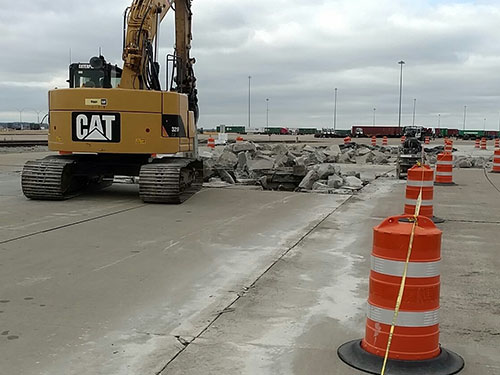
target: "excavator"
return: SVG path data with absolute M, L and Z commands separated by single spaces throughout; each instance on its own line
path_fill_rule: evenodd
M 144 202 L 175 204 L 181 203 L 200 189 L 203 181 L 203 165 L 198 156 L 197 141 L 197 124 L 199 113 L 196 80 L 193 67 L 195 59 L 190 56 L 192 33 L 192 0 L 134 0 L 124 13 L 123 28 L 123 64 L 122 68 L 107 62 L 103 56 L 92 57 L 88 63 L 76 63 L 69 65 L 69 88 L 49 90 L 49 150 L 59 152 L 46 158 L 27 162 L 22 170 L 21 181 L 23 193 L 28 198 L 36 200 L 63 200 L 71 198 L 90 188 L 103 188 L 112 184 L 115 175 L 139 177 L 139 195 Z M 157 58 L 159 50 L 158 37 L 160 24 L 169 10 L 175 11 L 175 46 L 173 54 L 166 57 L 166 88 L 162 91 L 159 76 L 160 66 Z

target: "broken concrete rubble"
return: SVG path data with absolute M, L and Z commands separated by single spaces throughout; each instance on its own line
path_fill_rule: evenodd
M 204 177 L 205 181 L 215 177 L 228 184 L 250 184 L 259 185 L 266 189 L 272 190 L 307 191 L 344 194 L 362 188 L 365 182 L 361 180 L 359 173 L 341 173 L 340 164 L 388 164 L 395 163 L 396 159 L 393 154 L 397 147 L 385 147 L 365 145 L 359 145 L 354 142 L 348 145 L 311 145 L 295 144 L 291 145 L 283 144 L 257 144 L 250 142 L 240 142 L 222 147 L 217 147 L 213 150 L 201 150 L 200 155 L 204 162 Z

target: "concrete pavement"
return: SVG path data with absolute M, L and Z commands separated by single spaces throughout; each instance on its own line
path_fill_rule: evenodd
M 180 206 L 145 205 L 138 199 L 136 186 L 120 185 L 66 202 L 35 202 L 24 199 L 19 188 L 19 172 L 24 160 L 36 155 L 0 155 L 0 374 L 246 374 L 359 374 L 339 361 L 335 351 L 341 343 L 363 336 L 372 229 L 385 217 L 402 213 L 404 182 L 380 178 L 355 197 L 207 188 Z M 444 346 L 461 354 L 466 360 L 465 375 L 492 375 L 500 373 L 500 329 L 500 287 L 497 230 L 500 218 L 500 175 L 484 174 L 482 170 L 456 170 L 456 187 L 436 187 L 436 215 L 448 220 L 439 226 L 443 231 L 441 341 Z

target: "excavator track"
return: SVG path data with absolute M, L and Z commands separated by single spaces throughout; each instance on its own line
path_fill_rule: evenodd
M 63 157 L 50 157 L 33 161 L 28 161 L 24 166 L 21 177 L 22 191 L 27 198 L 38 200 L 63 200 L 71 198 L 79 194 L 86 186 L 87 179 L 83 178 L 78 178 L 73 175 L 77 161 L 71 158 Z
M 149 203 L 157 203 L 178 204 L 182 203 L 201 189 L 203 182 L 203 167 L 201 161 L 191 159 L 175 158 L 171 158 L 154 163 L 143 165 L 140 171 L 139 182 L 140 196 L 143 201 Z

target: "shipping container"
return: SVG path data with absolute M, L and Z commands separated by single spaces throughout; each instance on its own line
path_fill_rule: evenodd
M 459 129 L 441 128 L 437 129 L 435 129 L 434 134 L 435 136 L 439 138 L 442 137 L 458 137 L 460 132 Z
M 374 136 L 378 137 L 380 136 L 395 137 L 400 137 L 403 133 L 403 127 L 393 126 L 361 126 L 357 125 L 352 127 L 352 137 L 370 137 Z
M 267 127 L 265 128 L 264 129 L 264 134 L 271 135 L 271 134 L 282 135 L 286 135 L 290 134 L 290 132 L 288 128 L 280 127 Z
M 301 135 L 305 135 L 316 134 L 318 130 L 319 129 L 313 128 L 300 128 L 298 129 L 296 134 Z
M 222 126 L 217 126 L 216 130 L 219 134 L 221 131 L 221 127 L 224 126 L 225 126 L 225 133 L 244 134 L 246 134 L 246 127 L 244 126 L 224 125 L 220 125 Z
M 479 130 L 460 130 L 459 133 L 458 137 L 465 140 L 480 138 L 485 137 L 491 139 L 500 137 L 500 132 L 488 130 L 489 131 Z

